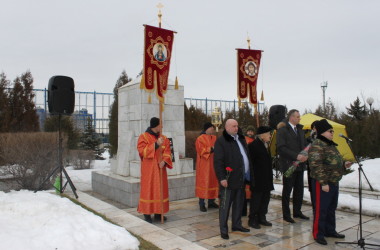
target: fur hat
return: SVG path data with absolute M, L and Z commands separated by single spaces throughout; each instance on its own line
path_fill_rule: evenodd
M 268 126 L 260 126 L 257 130 L 257 135 L 263 134 L 268 132 L 272 131 L 272 128 Z
M 152 117 L 150 121 L 150 128 L 154 128 L 158 126 L 160 123 L 160 122 L 159 118 L 155 117 Z
M 282 121 L 278 123 L 276 127 L 277 130 L 281 128 L 286 126 L 286 122 Z
M 215 128 L 213 124 L 210 122 L 206 122 L 203 127 L 203 131 L 206 131 L 208 128 L 213 127 Z
M 315 125 L 318 121 L 319 120 L 316 120 L 312 122 L 311 125 L 311 129 L 314 129 Z
M 328 130 L 333 128 L 327 121 L 326 119 L 323 119 L 315 123 L 315 127 L 317 131 L 317 134 L 320 135 L 327 131 Z
M 247 125 L 246 132 L 251 131 L 255 132 L 255 130 L 254 126 L 250 125 L 248 127 Z

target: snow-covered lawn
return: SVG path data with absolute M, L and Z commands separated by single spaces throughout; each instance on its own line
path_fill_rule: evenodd
M 367 160 L 362 162 L 362 168 L 364 173 L 368 179 L 372 186 L 374 190 L 379 192 L 380 190 L 380 158 L 375 158 L 377 159 L 373 159 Z M 359 173 L 358 168 L 358 164 L 353 164 L 350 168 L 355 170 L 354 172 L 344 176 L 340 182 L 340 187 L 351 188 L 359 189 L 358 188 L 358 183 L 359 179 L 358 177 Z M 362 173 L 362 177 L 363 189 L 366 190 L 370 190 L 370 189 L 366 180 L 363 174 Z
M 139 241 L 125 229 L 105 221 L 100 217 L 90 212 L 75 204 L 67 198 L 63 198 L 50 192 L 42 191 L 35 193 L 31 191 L 22 190 L 20 191 L 12 191 L 8 193 L 0 192 L 0 249 L 25 250 L 57 249 L 62 250 L 88 249 L 97 250 L 111 250 L 138 249 Z M 109 167 L 108 160 L 96 160 L 93 169 L 79 170 L 69 170 L 73 168 L 68 167 L 68 173 L 77 189 L 83 191 L 91 190 L 91 172 L 95 170 L 104 169 Z M 64 193 L 72 192 L 69 185 Z
M 67 198 L 62 198 L 57 195 L 43 191 L 35 193 L 31 191 L 22 190 L 20 191 L 12 191 L 8 193 L 0 192 L 0 249 L 25 250 L 57 249 L 62 250 L 88 249 L 99 250 L 110 249 L 108 250 L 125 249 L 138 249 L 139 244 L 138 240 L 122 227 L 117 226 L 105 221 L 100 217 L 90 212 L 75 204 Z
M 362 162 L 362 168 L 364 172 L 372 186 L 375 192 L 380 192 L 380 158 L 368 160 Z M 347 175 L 343 176 L 342 180 L 339 183 L 340 188 L 347 188 L 354 189 L 353 191 L 358 192 L 359 173 L 358 168 L 358 164 L 354 164 L 350 167 L 355 171 Z M 343 194 L 342 192 L 339 194 L 338 209 L 349 209 L 350 211 L 359 212 L 359 198 L 348 194 Z M 380 200 L 378 200 L 367 198 L 362 198 L 362 210 L 364 214 L 369 215 L 380 215 Z M 282 185 L 275 184 L 275 190 L 271 193 L 277 195 L 281 195 L 282 191 Z M 362 180 L 363 190 L 370 190 L 369 186 L 363 174 L 362 175 Z M 310 201 L 310 193 L 306 187 L 304 190 L 304 200 L 311 202 Z M 305 170 L 304 182 L 307 187 L 307 174 Z
M 66 167 L 67 172 L 74 185 L 78 190 L 83 191 L 90 191 L 92 190 L 91 179 L 91 172 L 93 171 L 97 171 L 110 168 L 109 157 L 108 151 L 103 152 L 103 157 L 107 159 L 103 160 L 95 160 L 93 166 L 93 168 L 89 169 L 74 170 L 73 167 Z M 67 189 L 68 192 L 72 192 L 69 186 Z

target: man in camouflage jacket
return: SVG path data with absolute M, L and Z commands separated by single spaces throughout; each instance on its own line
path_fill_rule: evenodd
M 315 207 L 314 211 L 313 232 L 314 239 L 320 244 L 327 245 L 326 237 L 343 238 L 346 236 L 337 232 L 336 231 L 336 223 L 335 212 L 338 204 L 339 188 L 339 182 L 346 171 L 352 164 L 351 162 L 344 162 L 342 157 L 336 147 L 337 145 L 332 140 L 334 131 L 329 123 L 324 119 L 317 122 L 315 125 L 317 132 L 317 138 L 313 143 L 309 151 L 309 162 L 312 190 L 313 194 L 312 197 Z

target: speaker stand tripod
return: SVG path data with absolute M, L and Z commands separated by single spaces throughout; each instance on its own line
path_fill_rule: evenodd
M 380 245 L 365 243 L 365 239 L 363 237 L 362 218 L 362 178 L 361 173 L 364 176 L 372 192 L 373 191 L 374 191 L 369 181 L 362 168 L 362 165 L 357 156 L 354 156 L 356 161 L 357 162 L 359 167 L 358 166 L 359 176 L 358 174 L 359 182 L 359 227 L 360 237 L 358 241 L 356 242 L 335 242 L 335 244 L 352 244 L 357 245 L 361 248 L 365 249 L 365 246 L 373 246 L 380 247 Z M 349 140 L 345 138 L 348 145 L 352 152 L 352 147 Z
M 58 159 L 58 163 L 57 167 L 53 169 L 46 179 L 42 182 L 35 192 L 41 190 L 45 183 L 50 180 L 50 178 L 57 172 L 55 171 L 60 171 L 60 182 L 59 191 L 57 187 L 55 187 L 58 192 L 63 193 L 67 185 L 68 184 L 69 184 L 76 198 L 78 198 L 78 196 L 76 192 L 76 188 L 70 178 L 67 172 L 63 166 L 63 159 L 62 155 L 63 149 L 62 145 L 63 143 L 63 139 L 61 133 L 61 114 L 59 114 L 58 121 L 58 130 L 59 138 Z M 66 182 L 62 187 L 62 181 L 63 177 L 62 172 L 65 176 L 66 178 Z

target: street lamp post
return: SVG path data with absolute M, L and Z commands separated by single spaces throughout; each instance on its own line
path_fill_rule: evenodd
M 373 112 L 371 111 L 371 107 L 374 101 L 375 100 L 371 97 L 370 97 L 368 98 L 367 98 L 366 102 L 369 104 L 370 108 L 369 113 Z
M 329 82 L 325 81 L 321 83 L 321 87 L 323 92 L 323 108 L 325 112 L 325 91 L 328 85 L 328 83 Z

